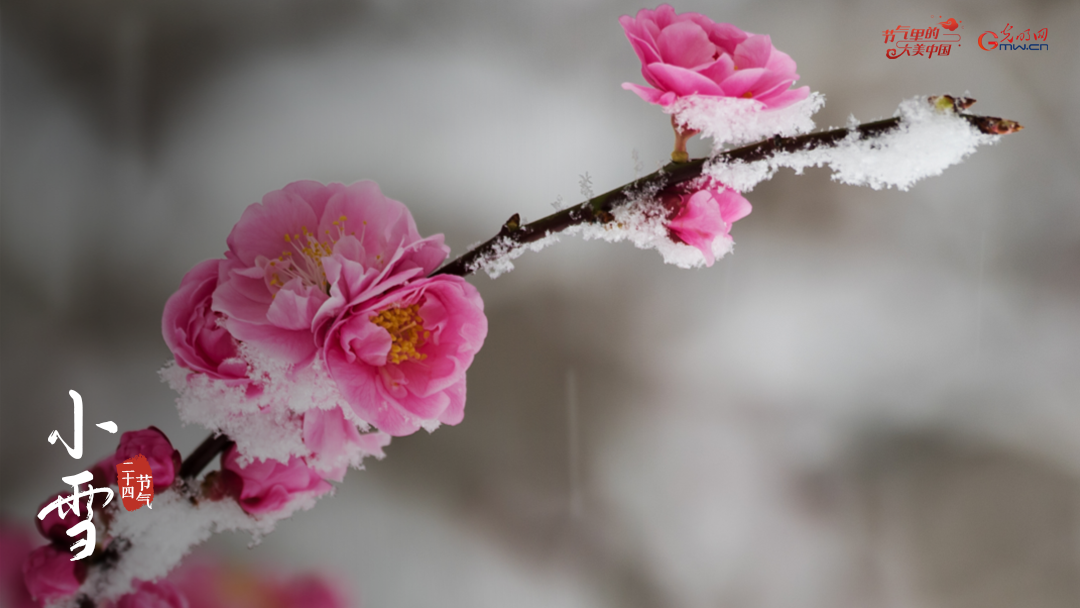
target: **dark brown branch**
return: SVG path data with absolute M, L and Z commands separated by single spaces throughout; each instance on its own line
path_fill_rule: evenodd
M 520 225 L 517 213 L 504 224 L 497 235 L 436 270 L 432 275 L 447 274 L 466 276 L 481 268 L 485 258 L 491 258 L 507 248 L 528 244 L 576 225 L 592 223 L 606 223 L 613 219 L 611 213 L 617 207 L 629 201 L 632 194 L 646 190 L 659 191 L 678 186 L 699 178 L 708 158 L 699 158 L 680 163 L 670 163 L 653 173 L 571 207 L 524 225 Z M 776 137 L 751 145 L 723 152 L 714 157 L 714 160 L 752 162 L 762 160 L 783 152 L 793 152 L 834 146 L 850 135 L 851 129 L 841 128 L 794 137 Z M 1023 128 L 1014 121 L 992 117 L 959 114 L 984 134 L 1002 135 L 1018 131 Z M 900 117 L 895 117 L 855 126 L 860 138 L 875 137 L 894 129 L 900 124 Z M 974 100 L 942 96 L 931 97 L 929 101 L 945 111 L 960 111 L 971 105 Z
M 179 476 L 186 480 L 194 479 L 217 455 L 225 450 L 232 443 L 228 436 L 222 434 L 209 436 L 182 462 L 179 472 Z

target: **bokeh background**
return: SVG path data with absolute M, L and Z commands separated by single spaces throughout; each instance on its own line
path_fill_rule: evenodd
M 827 96 L 819 127 L 888 116 L 908 96 L 949 92 L 979 99 L 972 111 L 1015 119 L 1026 129 L 904 193 L 832 184 L 825 169 L 780 173 L 748 194 L 755 211 L 735 226 L 736 252 L 710 269 L 687 271 L 664 265 L 657 253 L 573 238 L 519 260 L 517 270 L 498 279 L 472 278 L 485 299 L 491 331 L 469 374 L 468 414 L 461 425 L 393 441 L 387 459 L 350 474 L 334 496 L 288 521 L 256 548 L 242 535 L 219 536 L 207 548 L 231 561 L 335 573 L 365 606 L 480 606 L 1068 608 L 1080 605 L 1080 124 L 1079 3 L 1069 1 L 761 2 L 683 1 L 676 6 L 767 34 L 798 62 L 801 81 Z M 672 149 L 668 118 L 618 85 L 642 77 L 616 19 L 643 6 L 615 0 L 187 0 L 4 0 L 0 7 L 0 203 L 0 364 L 0 515 L 25 522 L 61 479 L 112 450 L 117 440 L 92 425 L 111 418 L 125 431 L 156 424 L 187 454 L 206 432 L 179 424 L 170 391 L 155 375 L 170 356 L 159 333 L 161 306 L 191 265 L 224 252 L 224 239 L 244 207 L 296 178 L 349 182 L 368 177 L 411 208 L 423 233 L 444 232 L 456 255 L 490 235 L 515 211 L 535 220 L 558 199 L 577 203 L 583 175 L 599 193 L 655 168 Z M 885 59 L 883 29 L 934 25 L 940 16 L 961 20 L 962 43 L 948 57 Z M 1049 27 L 1049 51 L 982 52 L 975 44 L 978 34 L 1010 24 L 1018 31 Z M 86 457 L 78 464 L 45 437 L 71 426 L 69 389 L 79 390 L 86 402 Z

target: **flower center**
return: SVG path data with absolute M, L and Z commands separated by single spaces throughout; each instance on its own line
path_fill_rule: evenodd
M 335 243 L 345 234 L 344 227 L 347 217 L 343 215 L 332 223 L 337 229 L 336 235 L 329 229 L 324 231 L 323 239 L 319 239 L 318 235 L 309 231 L 306 226 L 301 226 L 301 234 L 285 234 L 283 239 L 293 250 L 285 249 L 277 259 L 269 261 L 272 269 L 270 285 L 279 288 L 293 278 L 299 278 L 307 285 L 318 286 L 326 292 L 330 288 L 322 265 L 322 259 L 332 254 Z
M 392 339 L 392 343 L 388 358 L 388 363 L 397 364 L 409 360 L 423 360 L 427 358 L 426 354 L 417 351 L 417 347 L 423 346 L 430 336 L 430 331 L 425 330 L 423 326 L 423 320 L 419 314 L 419 303 L 404 307 L 391 307 L 369 317 L 370 321 L 388 331 Z

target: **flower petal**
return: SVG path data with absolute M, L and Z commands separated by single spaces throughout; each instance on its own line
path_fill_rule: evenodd
M 791 105 L 808 97 L 810 93 L 809 87 L 805 86 L 794 89 L 787 90 L 780 93 L 761 100 L 764 104 L 773 109 L 780 109 Z
M 299 279 L 292 279 L 276 293 L 270 306 L 266 313 L 266 320 L 272 325 L 288 330 L 305 330 L 310 331 L 315 314 L 326 297 L 321 290 L 312 286 L 306 288 Z
M 354 316 L 339 328 L 339 343 L 348 361 L 359 361 L 372 366 L 385 366 L 393 343 L 392 338 L 387 330 L 373 323 L 362 316 Z
M 749 215 L 752 210 L 750 202 L 737 191 L 730 189 L 726 189 L 718 195 L 714 197 L 717 200 L 722 218 L 729 225 Z
M 724 54 L 711 64 L 696 71 L 702 76 L 716 83 L 721 83 L 736 72 L 734 62 L 729 55 Z
M 661 103 L 661 98 L 664 94 L 664 93 L 655 89 L 631 83 L 623 83 L 622 88 L 633 92 L 647 102 L 656 104 Z
M 721 85 L 725 95 L 733 97 L 742 97 L 748 92 L 753 93 L 753 88 L 768 73 L 764 68 L 751 68 L 737 70 L 734 74 L 724 81 Z
M 663 29 L 657 41 L 657 46 L 663 62 L 686 68 L 691 68 L 714 61 L 716 49 L 715 45 L 709 41 L 708 35 L 700 26 L 691 21 L 683 21 L 671 25 Z
M 283 362 L 294 365 L 309 362 L 315 354 L 317 348 L 312 334 L 309 329 L 299 330 L 286 330 L 270 325 L 246 323 L 231 319 L 227 319 L 224 324 L 231 334 L 242 342 L 249 341 L 258 344 L 260 349 L 265 355 L 279 359 Z
M 773 48 L 765 67 L 774 73 L 783 75 L 794 80 L 798 79 L 796 72 L 797 67 L 795 62 L 788 54 Z
M 230 251 L 246 266 L 252 266 L 259 255 L 269 258 L 276 258 L 287 248 L 286 235 L 298 234 L 301 228 L 315 229 L 318 225 L 318 218 L 310 205 L 297 195 L 282 189 L 265 195 L 262 202 L 248 206 L 226 240 Z
M 650 63 L 661 61 L 661 57 L 659 52 L 654 43 L 645 40 L 638 36 L 633 34 L 628 31 L 626 35 L 643 65 Z
M 735 65 L 741 69 L 756 68 L 762 68 L 766 67 L 773 49 L 769 35 L 751 35 L 739 44 L 736 48 L 733 54 Z
M 716 83 L 696 72 L 685 68 L 659 63 L 649 64 L 646 68 L 659 84 L 661 89 L 673 92 L 681 96 L 696 94 L 709 95 L 724 95 L 724 90 Z

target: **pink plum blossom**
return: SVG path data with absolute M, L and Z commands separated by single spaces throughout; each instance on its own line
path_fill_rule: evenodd
M 160 490 L 171 486 L 180 467 L 181 459 L 179 451 L 174 449 L 169 440 L 158 428 L 152 426 L 145 429 L 123 433 L 118 447 L 115 453 L 94 465 L 95 483 L 116 485 L 116 465 L 140 454 L 146 457 L 151 469 L 155 490 Z
M 240 479 L 241 485 L 238 504 L 249 514 L 257 515 L 274 512 L 284 508 L 295 498 L 302 496 L 317 497 L 331 490 L 332 486 L 300 458 L 294 456 L 286 463 L 270 459 L 254 461 L 243 467 L 238 464 L 239 454 L 235 446 L 231 446 L 222 456 L 222 470 L 235 475 Z
M 704 15 L 692 12 L 677 14 L 670 5 L 664 4 L 655 10 L 641 9 L 635 17 L 623 16 L 619 20 L 642 65 L 642 74 L 651 87 L 628 83 L 622 84 L 624 88 L 632 91 L 648 102 L 668 106 L 680 98 L 695 95 L 754 99 L 773 109 L 786 107 L 809 96 L 809 88 L 788 89 L 798 78 L 795 61 L 774 47 L 769 36 L 748 33 L 731 24 L 714 22 Z
M 328 370 L 355 414 L 389 435 L 407 435 L 423 426 L 431 430 L 440 423 L 456 424 L 462 420 L 466 393 L 465 373 L 486 337 L 487 324 L 482 301 L 476 289 L 459 277 L 440 275 L 414 281 L 358 306 L 344 309 L 331 325 L 323 352 Z
M 238 340 L 258 346 L 266 355 L 291 364 L 309 363 L 317 352 L 318 326 L 332 320 L 346 307 L 356 306 L 406 282 L 432 272 L 449 254 L 441 234 L 421 239 L 411 214 L 402 203 L 385 197 L 374 182 L 363 181 L 348 185 L 301 181 L 265 195 L 262 202 L 248 206 L 227 239 L 229 250 L 219 268 L 218 284 L 212 295 L 212 309 L 225 315 L 224 326 Z
M 237 342 L 221 324 L 223 316 L 211 308 L 212 295 L 217 286 L 220 267 L 224 260 L 214 259 L 199 263 L 185 275 L 178 290 L 166 302 L 162 322 L 162 331 L 164 339 L 174 356 L 177 364 L 194 372 L 205 374 L 212 378 L 225 380 L 232 384 L 247 383 L 247 364 L 238 355 Z
M 162 329 L 179 365 L 163 373 L 182 395 L 178 403 L 186 417 L 232 436 L 242 454 L 285 461 L 295 456 L 325 479 L 341 480 L 348 465 L 357 466 L 365 456 L 381 457 L 392 436 L 461 421 L 465 397 L 465 372 L 486 336 L 486 320 L 478 292 L 458 276 L 428 276 L 444 261 L 449 251 L 440 235 L 422 238 L 407 207 L 383 195 L 376 184 L 367 180 L 349 185 L 300 181 L 268 194 L 245 210 L 229 236 L 224 260 L 204 262 L 189 272 L 167 307 Z M 245 391 L 237 391 L 234 382 L 249 382 Z M 233 487 L 224 475 L 221 488 Z
M 699 249 L 705 258 L 707 267 L 716 262 L 713 247 L 717 239 L 730 239 L 729 232 L 734 222 L 747 216 L 751 210 L 751 204 L 739 193 L 731 189 L 721 188 L 709 188 L 682 195 L 673 201 L 673 216 L 667 221 L 667 227 L 671 235 L 677 240 Z
M 74 595 L 86 577 L 86 565 L 84 561 L 72 561 L 70 552 L 56 547 L 50 544 L 38 548 L 30 552 L 23 564 L 23 574 L 26 587 L 32 597 L 39 602 L 47 603 Z

